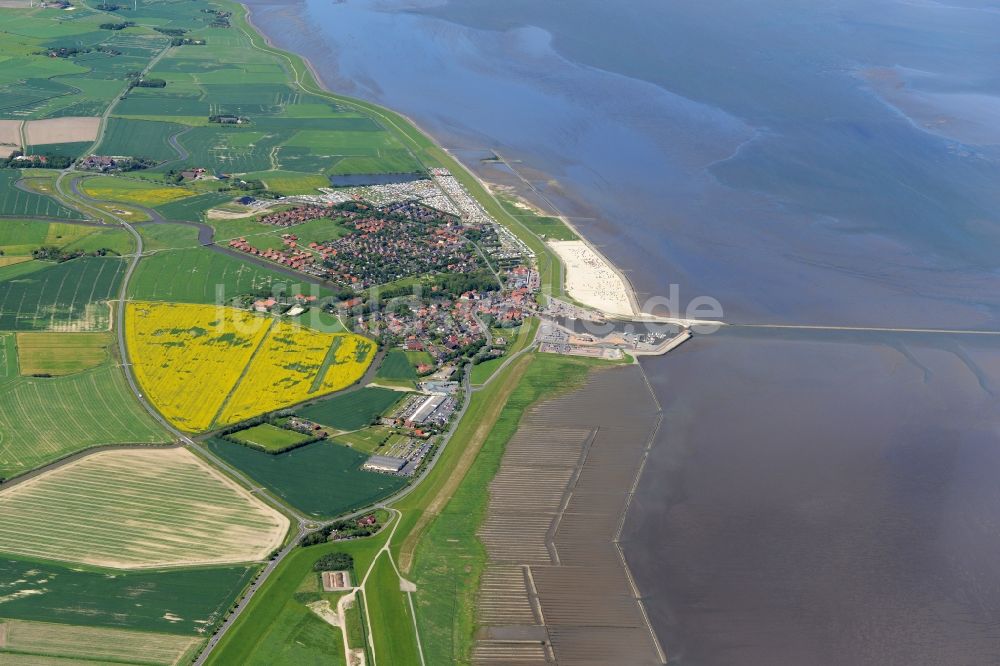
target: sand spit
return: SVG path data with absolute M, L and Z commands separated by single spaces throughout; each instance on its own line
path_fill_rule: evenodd
M 480 585 L 477 619 L 480 628 L 472 657 L 476 666 L 495 666 L 516 662 L 529 666 L 555 662 L 568 666 L 598 663 L 645 665 L 663 664 L 662 657 L 615 541 L 649 442 L 659 422 L 659 410 L 637 365 L 594 372 L 580 391 L 537 405 L 528 411 L 506 450 L 498 473 L 491 485 L 488 518 L 479 532 L 490 560 Z
M 565 287 L 570 296 L 581 303 L 612 315 L 631 316 L 635 314 L 630 297 L 630 289 L 623 278 L 606 259 L 584 241 L 550 241 L 549 245 L 556 253 L 566 267 Z

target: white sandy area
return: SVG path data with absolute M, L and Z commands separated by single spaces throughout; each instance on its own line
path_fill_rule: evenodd
M 623 279 L 613 268 L 605 258 L 596 252 L 585 241 L 550 241 L 549 245 L 561 259 L 566 268 L 565 287 L 571 297 L 581 303 L 606 313 L 611 314 L 630 316 L 634 314 L 629 295 L 629 290 Z
M 25 122 L 26 142 L 30 145 L 44 145 L 48 144 L 92 141 L 96 139 L 100 125 L 100 117 L 65 117 Z

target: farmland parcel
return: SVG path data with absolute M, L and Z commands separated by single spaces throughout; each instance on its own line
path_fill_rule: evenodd
M 0 382 L 0 471 L 0 477 L 11 477 L 75 452 L 98 445 L 137 443 L 162 443 L 168 441 L 167 435 L 146 413 L 131 394 L 119 369 L 109 363 L 98 368 L 63 377 L 47 378 L 17 377 Z M 11 344 L 7 348 L 7 355 L 14 350 Z
M 135 663 L 171 666 L 177 663 L 194 649 L 201 640 L 196 637 L 158 633 L 87 627 L 38 622 L 0 619 L 0 635 L 5 637 L 0 643 L 0 660 L 10 658 L 17 654 L 31 655 L 40 657 L 37 662 L 28 661 L 24 663 L 46 663 L 46 658 L 77 658 L 87 660 L 106 660 L 124 663 Z
M 267 506 L 183 448 L 105 451 L 99 452 L 0 492 L 0 552 L 115 568 L 141 568 L 254 561 L 263 559 L 282 542 L 289 525 L 288 518 Z
M 195 305 L 133 302 L 128 305 L 125 322 L 129 353 L 138 380 L 150 400 L 165 417 L 177 426 L 189 431 L 200 431 L 209 427 L 270 327 L 272 320 L 230 308 Z
M 329 398 L 298 410 L 297 414 L 302 417 L 330 427 L 345 431 L 354 430 L 370 425 L 374 419 L 400 400 L 402 394 L 393 390 L 375 387 L 365 387 L 358 390 Z
M 93 569 L 36 560 L 0 557 L 0 579 L 7 582 L 2 606 L 4 618 L 195 635 L 210 631 L 260 565 L 236 565 L 182 569 L 114 571 Z
M 247 374 L 233 394 L 219 420 L 222 425 L 234 423 L 258 414 L 346 388 L 361 378 L 374 357 L 375 345 L 363 337 L 351 334 L 326 334 L 282 322 L 275 326 L 248 369 Z
M 144 391 L 164 416 L 179 427 L 192 432 L 206 430 L 214 423 L 229 424 L 344 388 L 361 378 L 374 356 L 374 343 L 353 334 L 325 334 L 232 308 L 187 304 L 129 303 L 126 324 L 129 353 Z
M 110 309 L 106 302 L 116 296 L 125 268 L 124 259 L 109 257 L 85 257 L 57 264 L 23 275 L 0 281 L 0 329 L 13 330 L 90 331 L 107 330 L 110 324 Z
M 211 304 L 220 302 L 219 289 L 224 300 L 246 293 L 269 293 L 275 284 L 295 283 L 294 279 L 263 267 L 246 263 L 230 256 L 199 247 L 189 247 L 169 252 L 158 252 L 146 257 L 141 261 L 129 286 L 129 297 L 139 300 L 153 300 Z M 197 279 L 179 280 L 175 277 L 181 274 L 195 274 Z M 289 289 L 313 294 L 307 287 L 296 286 Z M 326 295 L 321 289 L 316 295 Z
M 108 349 L 112 341 L 112 336 L 109 332 L 86 333 L 74 333 L 22 332 L 17 334 L 17 348 L 21 375 L 43 374 L 55 376 L 71 374 L 99 366 L 108 359 Z
M 345 446 L 328 442 L 318 442 L 277 455 L 271 455 L 220 439 L 211 439 L 206 443 L 212 452 L 301 511 L 313 517 L 332 517 L 352 509 L 359 509 L 390 495 L 405 485 L 406 480 L 400 477 L 362 471 L 361 466 L 368 457 Z

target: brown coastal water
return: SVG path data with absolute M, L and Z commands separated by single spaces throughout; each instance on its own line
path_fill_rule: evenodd
M 523 192 L 562 211 L 623 270 L 643 294 L 666 294 L 670 283 L 680 285 L 684 299 L 707 293 L 721 300 L 729 322 L 1000 329 L 1000 151 L 996 136 L 1000 8 L 992 1 L 898 2 L 864 0 L 666 3 L 576 1 L 298 0 L 280 2 L 253 3 L 257 23 L 281 46 L 308 55 L 333 89 L 381 102 L 408 114 L 486 179 L 517 185 L 511 172 L 478 159 L 498 149 L 537 190 Z M 694 339 L 664 358 L 642 360 L 665 415 L 623 534 L 625 553 L 671 663 L 702 665 L 840 664 L 1000 664 L 1000 339 L 990 336 L 736 329 Z

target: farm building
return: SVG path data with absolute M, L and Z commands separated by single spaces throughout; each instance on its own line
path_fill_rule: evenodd
M 371 471 L 390 473 L 397 473 L 403 468 L 407 461 L 402 458 L 375 455 L 377 456 L 371 456 L 364 464 L 362 468 Z

